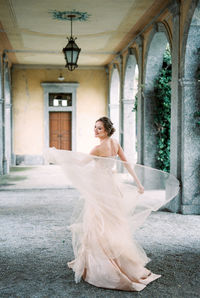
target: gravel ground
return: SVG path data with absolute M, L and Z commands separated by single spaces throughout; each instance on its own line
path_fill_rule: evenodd
M 174 214 L 165 212 L 153 213 L 137 233 L 136 237 L 152 260 L 147 267 L 156 273 L 163 274 L 161 278 L 148 285 L 142 292 L 124 292 L 97 288 L 82 281 L 75 285 L 73 273 L 66 265 L 73 257 L 70 234 L 67 228 L 74 204 L 77 200 L 78 194 L 74 189 L 54 189 L 30 190 L 0 190 L 0 297 L 73 297 L 90 298 L 103 297 L 107 298 L 116 297 L 170 298 L 181 297 L 191 298 L 200 296 L 200 269 L 199 264 L 200 242 L 200 216 Z

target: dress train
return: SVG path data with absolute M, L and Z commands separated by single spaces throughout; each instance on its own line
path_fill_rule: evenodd
M 144 289 L 146 285 L 160 277 L 160 275 L 155 274 L 144 267 L 150 261 L 142 248 L 134 239 L 133 235 L 136 229 L 140 227 L 151 212 L 157 210 L 168 202 L 177 195 L 179 187 L 179 182 L 175 177 L 167 173 L 147 167 L 136 165 L 133 166 L 138 177 L 145 188 L 145 194 L 139 194 L 135 185 L 133 179 L 127 171 L 127 164 L 114 158 L 106 158 L 93 156 L 85 154 L 62 150 L 50 149 L 48 152 L 48 158 L 51 162 L 60 164 L 73 185 L 78 189 L 82 197 L 80 207 L 77 202 L 78 216 L 73 216 L 70 228 L 72 235 L 72 242 L 75 259 L 68 263 L 69 268 L 73 269 L 75 276 L 75 281 L 79 282 L 82 277 L 87 282 L 95 286 L 105 288 L 129 291 L 140 291 Z

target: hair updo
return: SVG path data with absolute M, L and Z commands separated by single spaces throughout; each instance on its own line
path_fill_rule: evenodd
M 111 120 L 107 117 L 103 117 L 99 118 L 96 122 L 101 121 L 103 124 L 104 128 L 107 133 L 107 135 L 110 137 L 115 131 L 115 127 L 114 129 L 113 124 Z

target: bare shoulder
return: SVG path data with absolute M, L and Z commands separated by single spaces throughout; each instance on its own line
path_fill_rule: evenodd
M 115 148 L 117 152 L 118 152 L 118 151 L 120 147 L 120 145 L 118 141 L 116 140 L 118 139 L 112 138 L 111 137 L 111 141 L 112 141 Z
M 121 146 L 117 140 L 112 138 L 113 142 L 114 147 L 115 146 L 117 153 L 121 160 L 126 162 L 127 160 L 127 159 Z
M 112 137 L 111 136 L 111 140 L 112 140 L 114 144 L 119 144 L 117 140 L 118 139 L 116 139 Z
M 98 145 L 94 147 L 90 152 L 91 155 L 95 155 L 99 156 L 100 154 L 100 146 Z

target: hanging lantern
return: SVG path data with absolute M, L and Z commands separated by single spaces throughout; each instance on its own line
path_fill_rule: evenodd
M 72 37 L 68 38 L 68 43 L 64 49 L 63 47 L 63 52 L 65 57 L 66 63 L 65 67 L 66 67 L 71 71 L 72 71 L 78 67 L 77 61 L 78 61 L 79 54 L 81 50 L 75 42 L 76 38 L 73 37 L 72 32 L 72 20 L 75 15 L 70 15 L 67 17 L 70 17 L 71 21 L 71 36 Z

